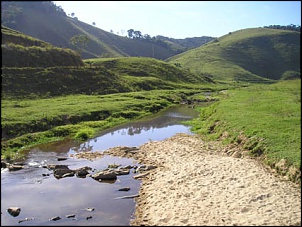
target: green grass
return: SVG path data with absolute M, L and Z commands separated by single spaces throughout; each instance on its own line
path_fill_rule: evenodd
M 178 83 L 206 83 L 210 82 L 201 76 L 197 76 L 189 71 L 175 66 L 174 64 L 170 64 L 163 61 L 151 58 L 141 57 L 123 57 L 121 58 L 112 58 L 100 59 L 102 58 L 84 60 L 84 62 L 88 63 L 95 67 L 97 66 L 99 67 L 101 66 L 112 72 L 121 76 L 144 77 L 153 77 L 162 80 L 162 83 L 171 82 Z
M 54 141 L 61 140 L 67 137 L 71 137 L 77 140 L 84 140 L 93 136 L 96 132 L 136 119 L 156 113 L 172 105 L 179 103 L 182 99 L 201 91 L 199 90 L 189 89 L 191 90 L 165 90 L 134 92 L 103 95 L 73 95 L 49 98 L 37 99 L 22 99 L 17 100 L 11 99 L 2 99 L 1 106 L 2 139 L 1 150 L 1 157 L 13 159 L 21 155 L 21 151 L 38 144 Z
M 213 140 L 222 139 L 226 143 L 240 143 L 245 149 L 249 150 L 251 156 L 260 157 L 265 163 L 274 168 L 277 168 L 277 164 L 280 160 L 285 159 L 288 167 L 292 166 L 299 170 L 301 166 L 301 79 L 296 80 L 284 81 L 269 85 L 258 85 L 221 92 L 221 100 L 210 106 L 201 110 L 200 118 L 191 120 L 192 130 L 204 136 L 204 138 Z
M 273 29 L 263 28 L 250 28 L 237 31 L 214 40 L 198 48 L 193 49 L 167 59 L 167 62 L 178 64 L 194 73 L 198 75 L 207 75 L 217 82 L 224 82 L 231 83 L 235 81 L 239 82 L 260 83 L 270 83 L 278 81 L 286 71 L 294 71 L 297 75 L 300 71 L 300 32 Z

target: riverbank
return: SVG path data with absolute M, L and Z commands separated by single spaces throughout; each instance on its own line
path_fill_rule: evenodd
M 250 158 L 237 148 L 232 148 L 232 152 L 229 152 L 230 148 L 224 147 L 218 142 L 205 142 L 196 136 L 183 134 L 178 134 L 163 141 L 150 141 L 139 147 L 139 151 L 130 155 L 143 164 L 156 165 L 156 169 L 151 170 L 142 180 L 139 196 L 136 200 L 135 218 L 129 223 L 134 226 L 141 225 L 151 225 L 155 226 L 174 225 L 280 225 L 286 226 L 291 225 L 301 225 L 301 190 L 299 186 L 283 179 L 266 169 L 255 160 Z M 108 153 L 114 154 L 114 149 L 109 149 Z M 121 155 L 117 151 L 116 155 Z

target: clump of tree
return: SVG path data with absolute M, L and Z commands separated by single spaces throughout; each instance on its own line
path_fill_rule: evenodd
M 82 52 L 84 47 L 86 47 L 89 41 L 89 39 L 86 35 L 80 34 L 78 35 L 76 35 L 70 38 L 69 41 L 70 45 L 72 45 L 76 50 L 80 55 L 81 53 Z
M 274 25 L 264 26 L 264 28 L 279 29 L 286 30 L 290 30 L 297 31 L 301 32 L 301 26 L 292 24 L 288 25 L 285 25 L 287 26 L 281 25 Z
M 152 38 L 149 34 L 145 34 L 143 35 L 141 31 L 136 30 L 132 29 L 130 29 L 126 32 L 128 32 L 128 38 L 132 39 L 145 41 L 159 45 L 165 47 L 169 46 L 168 45 L 165 41 L 154 36 Z

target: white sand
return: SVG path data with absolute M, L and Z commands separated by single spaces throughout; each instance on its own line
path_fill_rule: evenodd
M 286 225 L 301 225 L 301 187 L 275 176 L 252 159 L 246 158 L 237 158 L 221 154 L 223 147 L 217 142 L 203 142 L 199 137 L 182 134 L 178 134 L 164 141 L 152 141 L 140 146 L 138 154 L 135 156 L 140 163 L 157 165 L 158 168 L 151 170 L 147 177 L 143 178 L 140 191 L 140 196 L 136 198 L 136 208 L 134 220 L 132 220 L 131 225 L 151 225 L 155 226 L 172 225 L 182 226 L 187 225 L 214 225 L 218 226 L 225 225 Z

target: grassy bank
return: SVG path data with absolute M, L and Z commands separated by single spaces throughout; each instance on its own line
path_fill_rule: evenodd
M 270 85 L 258 85 L 221 92 L 221 100 L 206 108 L 201 109 L 200 117 L 189 122 L 192 126 L 192 130 L 201 135 L 206 139 L 221 139 L 227 144 L 234 143 L 239 144 L 249 151 L 249 155 L 259 158 L 266 164 L 277 170 L 280 174 L 285 175 L 287 174 L 289 178 L 295 181 L 300 181 L 301 155 L 301 79 L 285 81 Z
M 105 95 L 73 95 L 39 99 L 3 99 L 1 105 L 2 114 L 1 118 L 2 127 L 1 158 L 12 159 L 20 158 L 21 151 L 35 145 L 53 141 L 62 140 L 68 136 L 76 140 L 85 140 L 92 137 L 99 131 L 136 119 L 156 113 L 172 105 L 177 104 L 186 99 L 190 96 L 201 91 L 192 89 L 190 90 L 166 90 L 120 93 Z

